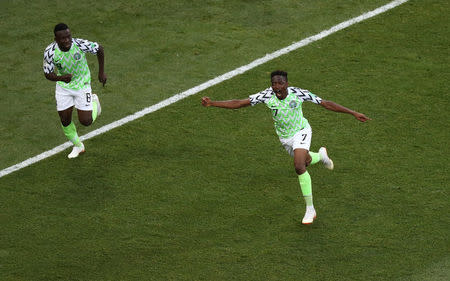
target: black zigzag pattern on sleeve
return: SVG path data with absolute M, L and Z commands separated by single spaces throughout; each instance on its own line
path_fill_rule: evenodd
M 273 92 L 271 88 L 269 88 L 256 94 L 250 96 L 250 103 L 253 105 L 260 103 L 265 103 L 273 94 Z
M 91 42 L 87 40 L 77 38 L 75 39 L 74 40 L 75 44 L 80 48 L 80 50 L 86 53 L 87 52 L 94 54 L 96 54 L 98 50 L 98 44 L 96 43 Z
M 46 74 L 53 72 L 54 69 L 53 64 L 53 60 L 55 52 L 56 46 L 56 42 L 54 42 L 51 44 L 45 49 L 44 54 L 44 62 L 43 69 Z
M 310 92 L 310 91 L 298 88 L 291 88 L 292 92 L 296 94 L 295 95 L 303 101 L 309 101 L 318 104 L 320 104 L 321 100 L 322 99 L 318 97 Z

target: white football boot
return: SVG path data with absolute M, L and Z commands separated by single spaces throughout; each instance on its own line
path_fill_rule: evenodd
M 305 214 L 302 220 L 302 224 L 312 224 L 314 220 L 316 217 L 316 212 L 314 208 L 315 207 L 307 207 L 306 210 Z
M 73 146 L 72 152 L 68 155 L 68 159 L 69 157 L 70 159 L 78 157 L 79 155 L 85 152 L 85 148 L 83 143 L 81 143 L 81 146 Z
M 101 107 L 98 96 L 95 94 L 93 94 L 93 100 L 96 102 L 97 106 L 97 116 L 98 118 L 101 114 Z
M 327 169 L 332 170 L 334 169 L 334 164 L 332 160 L 328 157 L 327 151 L 325 147 L 321 147 L 318 152 L 320 156 L 322 162 Z

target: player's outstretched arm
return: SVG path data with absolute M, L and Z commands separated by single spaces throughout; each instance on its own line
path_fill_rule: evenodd
M 97 52 L 97 56 L 99 67 L 98 79 L 103 85 L 104 86 L 107 80 L 107 77 L 104 71 L 104 50 L 102 46 L 100 44 Z
M 371 119 L 363 114 L 352 110 L 345 107 L 334 102 L 326 100 L 322 100 L 320 104 L 322 106 L 328 110 L 334 111 L 337 112 L 345 113 L 353 115 L 356 119 L 362 122 L 365 122 Z
M 202 105 L 206 107 L 213 106 L 213 107 L 217 107 L 231 109 L 237 109 L 243 107 L 250 106 L 250 99 L 235 100 L 219 101 L 213 101 L 208 97 L 203 97 L 202 100 Z

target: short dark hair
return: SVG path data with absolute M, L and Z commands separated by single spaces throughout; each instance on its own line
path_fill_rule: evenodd
M 64 23 L 61 23 L 57 24 L 54 28 L 54 33 L 56 36 L 56 32 L 63 30 L 69 29 L 69 27 Z
M 284 77 L 287 82 L 288 80 L 288 73 L 284 71 L 280 70 L 275 70 L 277 71 L 273 71 L 271 74 L 271 78 L 273 78 L 275 76 L 280 76 Z

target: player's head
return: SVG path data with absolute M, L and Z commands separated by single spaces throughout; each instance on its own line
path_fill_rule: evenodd
M 284 77 L 286 82 L 288 81 L 288 73 L 284 71 L 280 70 L 275 70 L 277 71 L 273 71 L 271 74 L 271 78 L 273 78 L 275 76 L 280 76 Z
M 272 88 L 276 95 L 278 99 L 283 99 L 287 96 L 288 80 L 288 76 L 287 72 L 279 70 L 278 70 L 271 72 L 271 80 Z
M 58 45 L 58 46 L 62 51 L 66 51 L 70 50 L 72 44 L 72 40 L 71 33 L 69 28 L 66 24 L 62 23 L 58 23 L 54 28 L 54 30 L 55 40 Z

